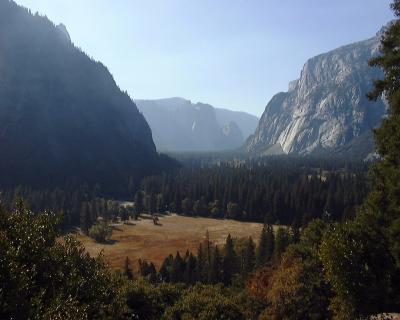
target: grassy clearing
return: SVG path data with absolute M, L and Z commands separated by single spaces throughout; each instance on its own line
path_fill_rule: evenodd
M 84 244 L 89 254 L 93 256 L 99 254 L 103 250 L 106 259 L 112 268 L 122 268 L 125 258 L 128 257 L 132 261 L 132 265 L 136 268 L 136 263 L 139 258 L 154 262 L 155 266 L 159 268 L 165 257 L 170 254 L 174 254 L 179 251 L 183 254 L 188 250 L 196 252 L 198 245 L 205 237 L 206 231 L 208 230 L 212 242 L 218 244 L 223 244 L 229 232 L 232 237 L 239 238 L 251 236 L 257 241 L 262 228 L 262 224 L 256 223 L 241 222 L 230 220 L 220 220 L 205 218 L 198 218 L 173 215 L 160 217 L 158 226 L 154 225 L 152 220 L 145 217 L 143 217 L 129 225 L 119 225 L 114 227 L 113 234 L 108 244 L 100 244 L 85 235 L 77 235 L 78 239 Z

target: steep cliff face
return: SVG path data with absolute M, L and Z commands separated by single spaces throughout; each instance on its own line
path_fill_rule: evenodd
M 247 140 L 245 147 L 248 151 L 262 154 L 267 153 L 270 147 L 280 145 L 285 153 L 307 154 L 340 148 L 350 145 L 353 140 L 364 135 L 371 135 L 371 129 L 378 126 L 385 113 L 385 106 L 382 101 L 370 102 L 366 97 L 367 92 L 371 90 L 374 79 L 381 77 L 380 71 L 369 66 L 368 61 L 379 52 L 380 32 L 375 38 L 345 46 L 310 59 L 304 66 L 299 79 L 290 83 L 288 92 L 276 94 L 268 104 L 261 118 L 255 133 Z M 369 143 L 363 152 L 368 153 L 373 150 L 373 144 Z

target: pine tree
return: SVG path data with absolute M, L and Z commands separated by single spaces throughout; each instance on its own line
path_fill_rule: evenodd
M 381 41 L 381 55 L 371 60 L 370 64 L 381 68 L 384 73 L 384 78 L 375 82 L 375 88 L 369 95 L 370 99 L 375 100 L 383 96 L 389 104 L 388 115 L 383 119 L 380 127 L 375 130 L 375 144 L 381 159 L 370 167 L 371 189 L 365 202 L 360 208 L 354 220 L 340 224 L 331 232 L 325 236 L 320 247 L 320 254 L 324 267 L 326 277 L 331 284 L 335 296 L 331 308 L 337 318 L 367 318 L 371 315 L 400 309 L 400 172 L 400 50 L 400 0 L 395 0 L 391 6 L 398 18 L 386 30 Z
M 221 259 L 220 252 L 217 246 L 215 246 L 212 256 L 211 261 L 209 277 L 209 282 L 212 283 L 217 283 L 221 282 Z
M 187 284 L 193 284 L 197 281 L 196 272 L 196 259 L 193 255 L 192 253 L 189 253 L 187 260 L 186 258 L 184 277 L 184 282 Z
M 289 245 L 290 241 L 288 232 L 284 228 L 280 227 L 277 232 L 275 242 L 274 255 L 273 253 L 274 259 L 275 261 L 279 261 L 287 246 Z
M 204 252 L 203 246 L 200 242 L 197 253 L 197 257 L 196 276 L 197 281 L 204 283 L 206 282 L 207 278 L 206 276 L 208 272 L 206 258 Z
M 259 243 L 257 250 L 256 259 L 256 264 L 258 267 L 264 265 L 268 260 L 268 256 L 267 251 L 268 241 L 267 230 L 268 226 L 264 225 L 261 232 L 260 236 Z
M 255 250 L 255 245 L 253 240 L 250 236 L 246 241 L 246 245 L 244 249 L 243 273 L 245 277 L 246 276 L 251 273 L 254 269 L 256 263 Z
M 134 202 L 135 206 L 135 213 L 136 217 L 139 217 L 142 212 L 143 212 L 144 208 L 144 198 L 143 193 L 142 191 L 138 191 L 135 196 Z
M 235 252 L 234 247 L 233 241 L 230 234 L 228 234 L 224 248 L 224 252 L 222 266 L 222 280 L 225 285 L 231 285 L 233 275 L 237 273 L 238 265 L 238 258 Z
M 159 279 L 163 282 L 169 282 L 171 281 L 171 277 L 172 265 L 174 259 L 172 255 L 169 255 L 163 262 L 163 263 L 159 271 Z
M 178 251 L 174 259 L 172 264 L 171 277 L 171 282 L 177 283 L 178 282 L 183 282 L 183 274 L 185 269 L 185 265 L 183 260 L 181 256 L 180 255 L 179 251 Z

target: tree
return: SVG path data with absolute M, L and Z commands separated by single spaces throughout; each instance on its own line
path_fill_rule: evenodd
M 264 226 L 261 232 L 260 237 L 259 244 L 257 250 L 257 266 L 261 266 L 271 261 L 272 255 L 273 255 L 275 238 L 274 235 L 273 228 L 272 226 L 268 224 L 269 225 L 264 225 Z
M 173 263 L 174 257 L 171 255 L 169 255 L 163 262 L 163 263 L 159 271 L 159 277 L 162 282 L 170 282 L 171 280 L 172 265 Z
M 183 276 L 185 269 L 185 264 L 179 252 L 177 252 L 172 264 L 171 275 L 170 275 L 172 283 L 173 282 L 183 282 Z
M 196 285 L 187 289 L 182 295 L 180 299 L 166 309 L 163 319 L 169 320 L 180 319 L 187 319 L 210 320 L 219 319 L 244 320 L 245 318 L 242 312 L 237 304 L 224 294 L 221 288 L 217 286 Z
M 255 250 L 255 246 L 254 242 L 251 237 L 249 237 L 246 242 L 245 249 L 244 247 L 243 266 L 243 272 L 244 276 L 246 276 L 251 273 L 254 269 L 256 263 Z
M 135 195 L 134 204 L 136 217 L 139 217 L 142 212 L 143 212 L 144 208 L 144 196 L 142 191 L 138 191 Z
M 327 234 L 321 246 L 321 255 L 326 276 L 336 294 L 330 306 L 337 318 L 345 318 L 350 315 L 354 317 L 364 317 L 388 311 L 399 310 L 400 306 L 400 176 L 400 70 L 399 66 L 400 56 L 399 48 L 400 40 L 400 0 L 395 0 L 391 6 L 398 18 L 386 30 L 381 41 L 381 55 L 371 60 L 369 64 L 382 68 L 385 78 L 376 81 L 373 91 L 369 94 L 369 98 L 375 100 L 383 96 L 389 104 L 388 115 L 382 122 L 381 126 L 374 131 L 377 150 L 381 158 L 370 169 L 371 184 L 372 188 L 364 203 L 360 208 L 354 220 L 343 224 L 337 225 L 333 231 Z
M 184 281 L 187 284 L 194 284 L 196 281 L 196 259 L 191 252 L 190 252 L 185 264 Z
M 226 240 L 224 248 L 224 252 L 222 264 L 222 276 L 223 282 L 226 286 L 231 285 L 233 275 L 237 273 L 238 271 L 238 258 L 235 252 L 234 247 L 233 241 L 230 234 L 228 234 L 228 236 Z
M 237 203 L 229 202 L 227 206 L 227 218 L 232 219 L 237 219 L 239 217 L 240 213 L 240 209 L 238 204 Z
M 274 266 L 266 266 L 257 270 L 251 277 L 246 284 L 246 289 L 251 295 L 268 303 L 268 307 L 260 319 L 331 319 L 331 314 L 328 308 L 330 299 L 332 295 L 329 284 L 324 278 L 323 267 L 319 257 L 319 247 L 325 232 L 329 227 L 320 220 L 310 222 L 310 224 L 302 231 L 300 243 L 289 246 L 285 251 L 281 260 L 277 262 Z
M 290 242 L 290 238 L 288 233 L 286 229 L 282 227 L 279 227 L 276 236 L 275 241 L 274 254 L 273 254 L 275 261 L 278 261 L 283 253 Z
M 90 228 L 89 231 L 89 236 L 98 242 L 103 243 L 107 241 L 112 235 L 112 229 L 109 225 L 105 220 L 103 220 Z
M 217 246 L 215 246 L 212 256 L 211 261 L 209 278 L 209 282 L 212 283 L 219 283 L 221 280 L 221 259 L 220 252 Z
M 207 281 L 207 277 L 208 271 L 206 257 L 204 251 L 203 246 L 200 242 L 198 249 L 197 254 L 196 279 L 201 282 L 205 282 Z
M 105 265 L 101 257 L 91 258 L 85 251 L 84 247 L 72 237 L 61 237 L 57 230 L 60 218 L 47 212 L 33 215 L 21 202 L 13 212 L 7 212 L 0 207 L 0 319 L 69 319 L 120 318 L 123 310 L 116 281 Z
M 381 158 L 372 168 L 371 173 L 373 188 L 367 199 L 367 205 L 372 207 L 375 211 L 379 213 L 384 220 L 385 233 L 389 238 L 391 251 L 397 262 L 398 267 L 400 268 L 400 183 L 400 72 L 399 68 L 400 54 L 398 48 L 400 44 L 400 18 L 389 26 L 382 39 L 381 44 L 381 55 L 371 60 L 370 64 L 381 68 L 384 73 L 384 79 L 375 81 L 375 89 L 368 95 L 372 99 L 377 99 L 383 95 L 388 102 L 389 106 L 388 115 L 382 122 L 381 126 L 375 130 L 375 140 L 378 152 Z M 392 3 L 392 8 L 398 18 L 400 17 L 400 1 L 397 0 Z
M 193 210 L 193 202 L 190 198 L 186 198 L 182 200 L 182 202 L 181 207 L 184 214 L 192 214 Z
M 126 257 L 124 264 L 123 274 L 130 280 L 134 279 L 133 278 L 133 273 L 131 268 L 130 267 L 130 261 L 128 257 Z

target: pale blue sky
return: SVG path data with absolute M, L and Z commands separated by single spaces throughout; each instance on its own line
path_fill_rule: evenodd
M 180 96 L 196 102 L 201 101 L 215 106 L 246 111 L 260 116 L 269 99 L 277 92 L 287 90 L 288 82 L 297 78 L 305 61 L 312 56 L 328 51 L 342 45 L 372 37 L 382 26 L 393 18 L 388 0 L 152 0 L 16 0 L 22 5 L 47 16 L 57 24 L 61 22 L 65 24 L 75 44 L 94 58 L 103 62 L 110 70 L 121 88 L 128 91 L 134 99 L 146 99 Z

